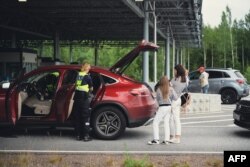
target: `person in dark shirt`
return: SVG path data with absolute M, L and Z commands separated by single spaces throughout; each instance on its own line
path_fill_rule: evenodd
M 78 74 L 78 76 L 76 82 L 76 86 L 74 100 L 74 105 L 73 109 L 75 116 L 75 125 L 76 139 L 79 140 L 88 141 L 92 140 L 89 134 L 90 130 L 90 109 L 89 94 L 91 90 L 92 92 L 93 86 L 92 80 L 91 78 L 89 74 L 88 74 L 91 67 L 89 63 L 83 63 L 81 70 Z

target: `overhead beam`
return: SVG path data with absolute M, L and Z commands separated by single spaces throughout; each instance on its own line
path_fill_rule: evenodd
M 162 2 L 176 2 L 176 0 L 143 0 L 145 1 L 149 1 Z M 186 2 L 190 0 L 181 0 L 182 2 Z
M 122 0 L 122 2 L 132 10 L 138 17 L 142 18 L 146 17 L 145 16 L 144 12 L 132 1 L 130 0 Z
M 37 37 L 50 38 L 51 40 L 52 37 L 47 35 L 35 32 L 30 31 L 15 27 L 3 25 L 4 24 L 0 24 L 0 27 L 5 29 L 13 31 L 20 32 L 32 35 L 39 36 Z

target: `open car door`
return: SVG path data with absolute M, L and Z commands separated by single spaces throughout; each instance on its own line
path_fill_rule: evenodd
M 9 90 L 8 91 L 6 98 L 6 103 L 7 115 L 8 119 L 12 124 L 16 124 L 16 121 L 20 118 L 20 114 L 18 113 L 19 107 L 18 103 L 19 99 L 19 93 L 16 86 L 14 87 Z
M 62 85 L 58 90 L 55 97 L 55 107 L 54 105 L 57 114 L 57 118 L 59 122 L 63 122 L 68 119 L 72 112 L 73 106 L 73 100 L 75 88 L 75 82 L 78 72 L 75 70 L 69 70 L 64 73 L 64 76 L 62 84 Z
M 70 115 L 72 111 L 73 103 L 73 99 L 75 87 L 75 85 L 66 85 L 59 88 L 59 89 L 56 94 L 55 103 L 55 108 L 59 122 L 64 122 Z
M 21 116 L 21 107 L 22 97 L 19 90 L 18 89 L 18 81 L 20 80 L 24 73 L 24 72 L 23 68 L 19 74 L 18 78 L 10 85 L 10 82 L 6 88 L 8 87 L 7 93 L 5 98 L 6 100 L 6 105 L 5 107 L 8 121 L 13 124 L 16 124 L 16 122 Z
M 103 97 L 106 90 L 105 84 L 101 76 L 99 76 L 101 75 L 96 73 L 90 72 L 90 75 L 92 79 L 93 83 L 93 89 L 92 94 L 93 96 L 90 101 L 90 106 L 93 107 L 102 100 Z

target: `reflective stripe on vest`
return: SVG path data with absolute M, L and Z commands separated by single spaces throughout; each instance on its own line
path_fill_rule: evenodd
M 81 91 L 89 92 L 89 85 L 87 84 L 82 84 L 82 81 L 85 75 L 87 75 L 87 73 L 83 72 L 79 72 L 76 82 L 76 90 Z

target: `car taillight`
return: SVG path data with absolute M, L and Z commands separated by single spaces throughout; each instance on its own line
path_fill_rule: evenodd
M 142 95 L 147 95 L 146 91 L 148 90 L 144 89 L 133 89 L 129 91 L 131 92 L 130 93 L 135 96 Z
M 244 84 L 244 80 L 240 79 L 238 79 L 235 81 L 239 84 Z

